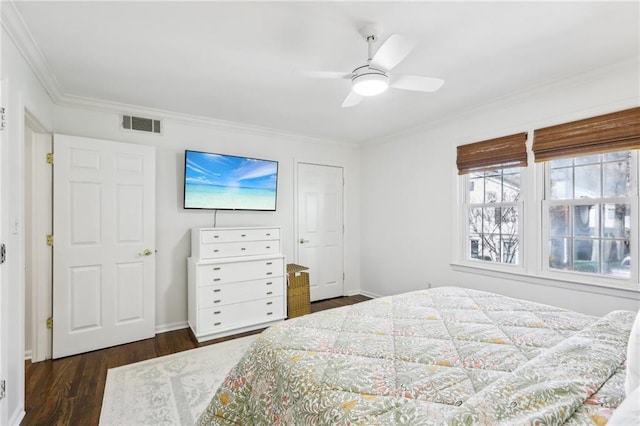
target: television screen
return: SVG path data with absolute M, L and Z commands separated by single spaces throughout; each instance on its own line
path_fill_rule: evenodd
M 238 156 L 185 150 L 184 202 L 184 209 L 191 209 L 256 210 L 263 211 L 276 211 L 278 162 Z

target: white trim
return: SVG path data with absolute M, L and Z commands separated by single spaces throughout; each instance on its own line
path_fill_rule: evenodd
M 54 102 L 59 101 L 63 95 L 62 88 L 55 76 L 36 42 L 17 9 L 14 0 L 4 1 L 1 10 L 1 23 L 18 50 L 39 80 L 43 87 Z
M 189 328 L 189 324 L 188 324 L 187 320 L 168 324 L 158 325 L 155 328 L 155 333 L 157 334 Z
M 635 300 L 640 300 L 640 288 L 635 289 L 611 286 L 587 282 L 586 280 L 580 281 L 562 280 L 554 277 L 544 276 L 536 276 L 523 273 L 514 272 L 509 272 L 502 270 L 482 268 L 474 267 L 466 264 L 452 263 L 451 268 L 456 271 L 498 278 L 505 279 L 551 287 L 555 287 L 583 292 L 625 298 Z
M 562 88 L 584 85 L 601 80 L 613 74 L 623 72 L 636 72 L 640 64 L 640 59 L 636 57 L 612 64 L 587 72 L 576 75 L 566 76 L 552 82 L 548 82 L 517 91 L 477 104 L 450 111 L 443 111 L 442 115 L 433 118 L 429 121 L 394 133 L 371 139 L 359 145 L 367 147 L 389 143 L 395 143 L 398 139 L 407 138 L 413 135 L 424 133 L 436 128 L 454 124 L 467 118 L 488 111 L 492 111 L 501 106 L 511 105 L 522 99 L 527 99 L 543 92 L 552 91 Z M 638 105 L 638 94 L 630 93 L 628 98 L 605 104 L 585 110 L 579 110 L 561 116 L 557 115 L 552 115 L 536 121 L 536 127 L 543 127 L 591 116 L 613 112 Z M 512 128 L 531 128 L 530 118 L 525 117 L 522 123 L 511 125 L 504 131 L 496 132 L 502 134 L 510 134 L 521 130 L 508 130 Z M 469 143 L 465 140 L 453 140 L 454 150 L 456 145 Z M 493 137 L 479 134 L 476 140 L 484 140 Z
M 363 290 L 357 293 L 367 297 L 374 298 L 372 299 L 378 298 L 385 297 L 385 296 L 375 293 Z
M 51 134 L 37 133 L 31 128 L 33 132 L 32 149 L 31 167 L 31 187 L 29 192 L 31 196 L 31 223 L 25 223 L 25 227 L 29 226 L 31 230 L 31 262 L 26 266 L 32 271 L 31 298 L 27 303 L 31 303 L 31 316 L 32 320 L 31 341 L 32 362 L 38 362 L 51 358 L 51 330 L 46 327 L 46 319 L 52 315 L 52 249 L 43 244 L 45 236 L 52 233 L 52 168 L 45 161 L 47 152 L 52 152 Z M 32 119 L 27 119 L 26 123 L 30 126 Z M 31 117 L 27 111 L 26 116 Z

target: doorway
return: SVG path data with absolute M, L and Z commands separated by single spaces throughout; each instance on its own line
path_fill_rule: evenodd
M 47 235 L 52 234 L 52 172 L 51 165 L 47 163 L 47 154 L 52 153 L 52 136 L 44 131 L 30 115 L 25 113 L 25 131 L 24 135 L 25 151 L 25 283 L 25 355 L 35 362 L 51 358 L 52 337 L 51 330 L 47 328 L 47 320 L 52 314 L 52 249 L 47 244 Z

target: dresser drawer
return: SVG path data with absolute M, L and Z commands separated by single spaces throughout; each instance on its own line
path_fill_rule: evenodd
M 265 228 L 263 229 L 209 229 L 200 231 L 200 243 L 204 244 L 211 243 L 221 243 L 227 242 L 250 241 L 280 240 L 280 228 Z
M 198 315 L 198 327 L 203 333 L 219 330 L 251 324 L 271 321 L 283 318 L 283 297 L 275 297 L 242 303 L 209 308 L 199 310 Z
M 199 264 L 197 268 L 198 286 L 205 286 L 215 284 L 221 284 L 269 278 L 282 277 L 284 273 L 284 259 L 281 257 L 269 259 L 223 263 Z
M 206 308 L 234 304 L 267 297 L 283 296 L 284 292 L 284 277 L 276 277 L 276 278 L 235 283 L 202 287 L 198 288 L 198 308 Z
M 263 241 L 234 242 L 215 244 L 201 244 L 200 249 L 200 259 L 215 258 L 232 257 L 254 255 L 264 255 L 280 253 L 280 247 L 279 240 L 267 240 Z

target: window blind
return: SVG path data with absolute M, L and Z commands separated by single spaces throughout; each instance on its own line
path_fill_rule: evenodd
M 533 150 L 536 162 L 546 161 L 557 158 L 569 157 L 640 148 L 640 106 L 630 109 L 535 130 L 534 133 Z
M 457 160 L 458 174 L 463 175 L 471 172 L 495 170 L 499 168 L 516 167 L 527 167 L 527 155 L 526 148 L 527 132 L 516 134 L 459 146 L 457 148 Z

